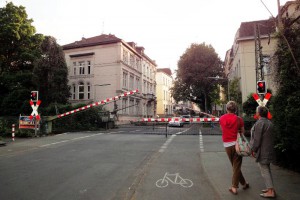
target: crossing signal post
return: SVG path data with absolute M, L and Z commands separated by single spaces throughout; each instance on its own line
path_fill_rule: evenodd
M 30 104 L 33 110 L 30 116 L 30 120 L 35 119 L 35 136 L 37 136 L 37 128 L 38 122 L 36 122 L 40 120 L 40 117 L 37 111 L 39 106 L 41 103 L 41 102 L 38 98 L 38 91 L 31 91 L 30 98 Z M 35 101 L 36 105 L 34 103 Z
M 257 94 L 266 94 L 267 93 L 266 86 L 266 82 L 264 81 L 257 81 Z

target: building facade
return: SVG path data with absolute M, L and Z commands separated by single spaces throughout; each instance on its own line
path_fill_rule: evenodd
M 105 109 L 111 111 L 118 109 L 119 118 L 131 120 L 134 117 L 139 117 L 156 114 L 155 102 L 156 84 L 155 78 L 156 72 L 156 63 L 144 53 L 144 48 L 138 46 L 133 42 L 126 42 L 114 35 L 103 34 L 98 36 L 90 38 L 81 38 L 83 39 L 63 46 L 66 61 L 69 72 L 69 84 L 71 87 L 71 94 L 70 103 L 84 103 L 97 102 L 112 97 L 117 96 L 122 93 L 132 90 L 138 89 L 139 93 L 135 95 L 125 98 L 110 104 L 105 105 Z
M 173 85 L 173 81 L 171 69 L 167 68 L 158 68 L 157 71 L 156 78 L 157 88 L 156 92 L 157 100 L 157 115 L 162 116 L 171 116 L 173 115 L 173 111 L 174 101 L 171 94 L 171 88 Z
M 257 58 L 256 56 L 257 50 L 256 46 L 258 41 L 260 43 L 261 53 L 260 61 L 262 70 L 264 75 L 264 79 L 266 82 L 267 88 L 272 90 L 273 93 L 276 93 L 276 86 L 274 79 L 273 67 L 275 64 L 273 57 L 277 47 L 277 40 L 275 36 L 278 32 L 278 17 L 275 19 L 272 18 L 265 20 L 246 22 L 242 22 L 235 36 L 233 46 L 226 53 L 224 68 L 225 73 L 230 82 L 236 77 L 239 81 L 239 88 L 242 94 L 242 102 L 246 101 L 248 96 L 252 93 L 256 93 L 257 85 L 256 83 L 257 79 Z M 283 21 L 287 17 L 296 19 L 300 15 L 299 6 L 299 1 L 290 1 L 281 7 L 281 18 Z M 257 33 L 259 34 L 259 38 L 257 37 Z

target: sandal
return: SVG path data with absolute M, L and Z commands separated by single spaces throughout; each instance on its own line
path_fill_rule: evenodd
M 274 195 L 266 195 L 266 193 L 263 193 L 259 195 L 264 198 L 275 198 L 276 197 L 275 193 Z
M 231 189 L 233 188 L 229 188 L 229 192 L 230 192 L 235 195 L 237 195 L 237 192 L 235 192 Z
M 262 190 L 260 191 L 264 193 L 268 192 L 268 189 L 264 189 Z
M 243 186 L 243 190 L 245 190 L 249 188 L 250 187 L 249 183 L 247 183 Z

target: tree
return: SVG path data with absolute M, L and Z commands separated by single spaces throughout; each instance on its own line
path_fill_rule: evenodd
M 33 62 L 36 58 L 40 56 L 39 47 L 41 41 L 43 36 L 40 34 L 35 34 L 35 28 L 32 24 L 33 20 L 28 18 L 25 7 L 21 6 L 16 6 L 10 1 L 4 8 L 0 8 L 0 74 L 1 75 L 5 72 L 13 72 L 24 71 L 33 69 Z
M 192 44 L 185 52 L 180 58 L 178 62 L 178 66 L 177 75 L 173 88 L 171 89 L 173 98 L 177 101 L 191 101 L 197 103 L 203 109 L 207 110 L 211 103 L 214 99 L 216 95 L 212 94 L 218 91 L 217 86 L 218 82 L 208 78 L 209 77 L 215 77 L 222 74 L 222 63 L 220 59 L 211 45 L 207 45 L 204 43 L 200 44 Z
M 274 80 L 277 81 L 278 89 L 277 93 L 273 100 L 273 118 L 276 131 L 276 140 L 275 140 L 277 156 L 279 163 L 283 165 L 294 169 L 300 171 L 300 160 L 294 158 L 300 157 L 300 123 L 299 125 L 300 117 L 300 71 L 299 67 L 300 59 L 300 24 L 299 20 L 295 20 L 287 18 L 284 24 L 284 28 L 278 38 L 278 43 L 277 50 L 275 54 L 277 58 L 277 64 L 275 70 L 276 75 Z
M 68 71 L 65 60 L 63 51 L 61 47 L 57 44 L 56 39 L 50 36 L 46 36 L 41 45 L 42 57 L 35 62 L 35 67 L 33 73 L 34 73 L 33 82 L 35 82 L 39 91 L 39 95 L 42 100 L 44 107 L 52 103 L 58 103 L 63 104 L 67 103 L 68 99 L 70 96 L 70 89 L 68 85 Z

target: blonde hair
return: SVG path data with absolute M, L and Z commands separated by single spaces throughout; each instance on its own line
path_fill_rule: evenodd
M 237 105 L 235 101 L 229 101 L 226 105 L 226 110 L 230 112 L 231 113 L 235 113 L 237 110 Z

